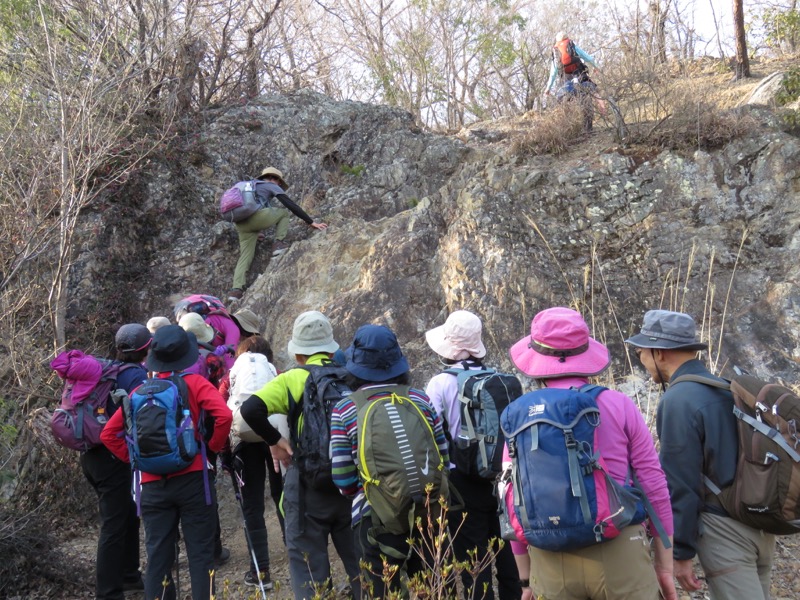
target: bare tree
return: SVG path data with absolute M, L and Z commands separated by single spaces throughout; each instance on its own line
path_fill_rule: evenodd
M 3 47 L 3 59 L 12 65 L 16 56 L 25 56 L 24 71 L 12 69 L 3 81 L 2 96 L 15 98 L 16 116 L 5 108 L 0 119 L 1 138 L 9 140 L 2 148 L 1 178 L 13 187 L 3 189 L 3 206 L 28 206 L 21 219 L 12 220 L 8 225 L 8 254 L 3 255 L 1 292 L 12 294 L 3 298 L 4 307 L 13 308 L 32 301 L 26 294 L 35 286 L 45 287 L 54 348 L 65 345 L 69 276 L 75 257 L 76 234 L 80 215 L 108 191 L 126 180 L 165 136 L 149 123 L 150 139 L 142 128 L 152 90 L 141 83 L 146 80 L 140 54 L 120 45 L 119 21 L 102 12 L 107 6 L 83 4 L 80 12 L 67 10 L 55 0 L 35 0 L 35 11 L 24 15 L 27 19 L 11 44 Z

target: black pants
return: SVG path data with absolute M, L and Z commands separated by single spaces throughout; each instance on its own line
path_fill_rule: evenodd
M 120 461 L 102 445 L 81 454 L 80 461 L 84 475 L 97 493 L 101 525 L 97 548 L 96 569 L 96 600 L 123 600 L 123 581 L 135 582 L 139 580 L 139 520 L 136 514 L 136 507 L 131 495 L 132 473 L 129 465 Z
M 451 510 L 448 516 L 449 531 L 453 537 L 453 548 L 456 558 L 460 561 L 470 561 L 468 551 L 477 549 L 475 560 L 480 563 L 489 551 L 488 543 L 491 538 L 501 539 L 497 510 L 497 500 L 494 495 L 494 487 L 490 481 L 477 481 L 464 476 L 457 469 L 450 471 L 450 484 L 456 488 L 464 500 L 464 510 Z M 521 596 L 521 588 L 519 584 L 519 575 L 510 545 L 507 541 L 495 558 L 499 596 L 500 600 L 518 600 Z M 490 564 L 474 579 L 466 569 L 461 573 L 466 598 L 470 600 L 491 600 L 495 598 L 492 585 L 492 570 Z M 493 545 L 492 550 L 496 552 L 497 545 Z
M 242 443 L 237 446 L 235 454 L 238 459 L 233 463 L 240 466 L 240 473 L 243 484 L 241 488 L 242 508 L 250 546 L 250 569 L 252 573 L 269 571 L 269 550 L 267 532 L 264 515 L 265 507 L 265 488 L 267 472 L 272 469 L 272 458 L 267 443 L 260 443 Z M 257 568 L 253 561 L 253 553 L 258 564 Z
M 141 513 L 145 531 L 145 542 L 148 560 L 145 579 L 145 597 L 174 600 L 176 593 L 171 574 L 175 559 L 175 544 L 180 524 L 188 558 L 193 600 L 208 600 L 215 589 L 212 574 L 214 568 L 215 500 L 215 488 L 210 485 L 211 503 L 207 503 L 204 488 L 204 474 L 201 470 L 143 484 L 141 496 Z M 165 589 L 161 582 L 166 578 L 169 583 Z M 180 592 L 185 593 L 185 586 Z

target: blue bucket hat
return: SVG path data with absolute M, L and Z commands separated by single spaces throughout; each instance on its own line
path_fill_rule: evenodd
M 372 382 L 381 382 L 390 380 L 409 371 L 410 367 L 400 348 L 399 344 L 395 335 L 388 327 L 380 325 L 362 325 L 355 334 L 352 345 L 348 348 L 345 354 L 347 359 L 346 370 L 360 379 Z

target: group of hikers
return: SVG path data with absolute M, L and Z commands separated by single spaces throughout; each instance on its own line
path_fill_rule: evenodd
M 545 309 L 534 316 L 529 333 L 508 349 L 512 362 L 537 390 L 524 394 L 517 376 L 489 369 L 481 319 L 467 310 L 456 310 L 424 337 L 444 368 L 425 384 L 415 381 L 394 331 L 382 324 L 359 326 L 346 350 L 341 350 L 328 317 L 316 310 L 297 316 L 287 350 L 297 364 L 279 373 L 257 316 L 246 308 L 231 314 L 212 296 L 193 296 L 175 306 L 176 325 L 161 317 L 122 326 L 116 334 L 115 384 L 99 444 L 81 451 L 82 469 L 97 492 L 102 522 L 97 554 L 97 599 L 121 599 L 125 590 L 141 589 L 137 509 L 144 524 L 147 561 L 143 585 L 147 599 L 176 597 L 174 576 L 179 523 L 188 559 L 193 599 L 206 600 L 215 592 L 214 570 L 231 555 L 220 543 L 215 485 L 216 455 L 231 478 L 243 514 L 250 564 L 243 583 L 259 588 L 264 598 L 273 587 L 269 554 L 278 552 L 265 527 L 265 480 L 279 513 L 294 598 L 300 599 L 333 590 L 328 543 L 331 539 L 349 580 L 335 591 L 356 598 L 398 597 L 437 584 L 451 597 L 486 598 L 514 599 L 678 599 L 674 579 L 686 591 L 701 589 L 692 560 L 698 557 L 712 599 L 769 599 L 775 536 L 731 518 L 704 479 L 725 490 L 733 482 L 737 466 L 737 427 L 731 394 L 697 357 L 703 348 L 690 315 L 664 310 L 648 310 L 640 332 L 626 341 L 655 382 L 667 388 L 656 413 L 660 455 L 636 402 L 621 392 L 588 383 L 609 369 L 609 349 L 593 338 L 581 314 L 564 306 Z M 168 388 L 174 388 L 184 419 L 148 410 Z M 53 363 L 80 383 L 76 368 L 91 357 L 70 350 Z M 166 470 L 160 467 L 169 437 L 182 439 L 183 461 Z
M 299 600 L 337 592 L 355 598 L 403 597 L 435 588 L 444 596 L 506 600 L 677 599 L 675 580 L 686 592 L 701 589 L 693 561 L 701 565 L 712 600 L 768 600 L 775 534 L 800 531 L 800 519 L 781 521 L 776 530 L 767 520 L 747 519 L 730 499 L 742 471 L 742 422 L 776 444 L 749 461 L 769 469 L 800 463 L 800 455 L 780 438 L 788 431 L 797 446 L 795 420 L 800 418 L 800 402 L 776 401 L 770 411 L 790 428 L 771 429 L 768 409 L 761 405 L 755 419 L 745 415 L 728 382 L 711 374 L 698 356 L 707 346 L 698 340 L 692 316 L 667 310 L 647 310 L 640 332 L 625 341 L 663 392 L 655 420 L 660 452 L 636 403 L 623 393 L 588 382 L 608 370 L 611 360 L 607 347 L 593 338 L 580 312 L 559 306 L 536 313 L 528 333 L 508 349 L 511 360 L 533 390 L 525 394 L 518 376 L 488 368 L 481 318 L 461 309 L 425 333 L 426 342 L 444 368 L 425 384 L 414 379 L 395 332 L 383 324 L 359 326 L 346 350 L 340 349 L 328 317 L 316 310 L 296 317 L 286 352 L 295 363 L 280 373 L 260 318 L 249 309 L 232 310 L 242 300 L 257 244 L 274 225 L 273 257 L 285 253 L 290 211 L 316 230 L 326 230 L 287 196 L 283 173 L 269 165 L 255 180 L 239 182 L 221 197 L 220 212 L 236 226 L 241 248 L 226 306 L 216 297 L 197 293 L 174 304 L 174 320 L 162 316 L 118 328 L 114 359 L 99 359 L 77 350 L 64 351 L 50 364 L 65 381 L 60 408 L 53 413 L 52 432 L 61 444 L 79 451 L 83 472 L 97 493 L 101 525 L 97 549 L 96 600 L 121 600 L 127 591 L 143 589 L 147 600 L 177 598 L 179 539 L 185 544 L 193 599 L 208 600 L 215 592 L 215 570 L 232 556 L 222 544 L 216 493 L 219 466 L 230 478 L 243 521 L 250 565 L 241 582 L 266 596 L 273 587 L 269 554 L 279 552 L 268 536 L 265 518 L 266 484 L 277 511 L 294 597 Z M 557 36 L 548 94 L 560 78 L 562 95 L 594 94 L 585 64 L 594 60 L 561 33 Z M 347 581 L 333 588 L 329 539 L 344 566 Z M 139 560 L 139 517 L 144 524 L 147 565 L 142 578 Z M 756 475 L 754 490 L 778 489 L 777 476 Z M 752 500 L 751 513 L 774 514 L 776 501 Z

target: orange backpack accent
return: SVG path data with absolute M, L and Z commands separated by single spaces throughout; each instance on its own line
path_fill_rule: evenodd
M 578 57 L 574 49 L 574 44 L 569 38 L 565 38 L 558 42 L 554 47 L 557 63 L 560 61 L 559 70 L 566 74 L 572 74 L 579 70 L 582 63 Z

